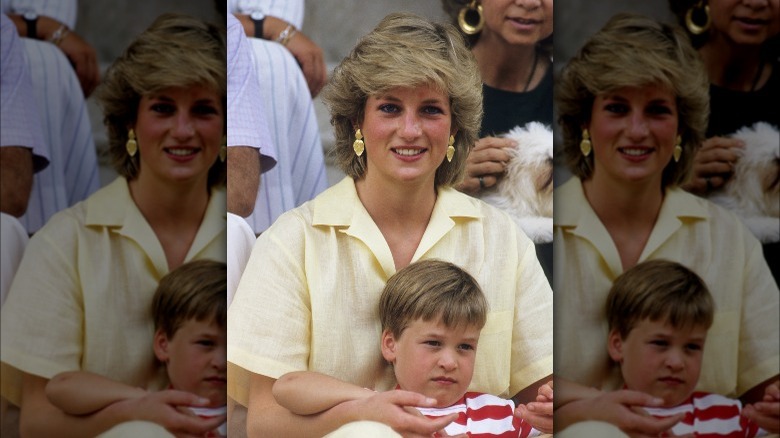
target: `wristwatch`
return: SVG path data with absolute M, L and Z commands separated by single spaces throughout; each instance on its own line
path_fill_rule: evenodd
M 254 38 L 263 38 L 263 26 L 264 20 L 266 16 L 263 12 L 259 11 L 255 11 L 250 14 L 250 18 L 254 24 Z
M 26 24 L 27 28 L 27 37 L 33 39 L 37 38 L 37 24 L 39 16 L 35 11 L 28 11 L 23 14 L 23 18 Z

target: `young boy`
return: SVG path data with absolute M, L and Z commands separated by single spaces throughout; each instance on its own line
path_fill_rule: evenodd
M 412 264 L 399 271 L 389 279 L 380 298 L 379 313 L 382 328 L 381 349 L 383 357 L 392 365 L 399 389 L 418 393 L 436 401 L 434 407 L 416 409 L 427 417 L 442 417 L 457 413 L 457 419 L 444 428 L 447 435 L 468 434 L 472 437 L 534 437 L 541 433 L 514 415 L 514 402 L 490 395 L 467 391 L 472 378 L 477 346 L 481 330 L 486 322 L 488 304 L 478 284 L 471 275 L 451 263 L 435 260 L 424 260 Z M 316 372 L 296 372 L 284 375 L 274 384 L 273 392 L 278 403 L 294 413 L 306 415 L 324 411 L 344 402 L 374 396 L 373 392 Z
M 671 429 L 672 435 L 694 434 L 698 437 L 753 437 L 767 435 L 764 431 L 741 416 L 741 402 L 718 395 L 695 391 L 699 377 L 705 341 L 714 316 L 714 302 L 705 284 L 695 273 L 678 263 L 659 259 L 641 263 L 623 273 L 615 281 L 608 295 L 606 306 L 609 330 L 608 339 L 608 350 L 611 358 L 619 365 L 626 389 L 644 392 L 664 400 L 661 408 L 644 408 L 649 414 L 661 418 L 684 412 L 686 417 Z
M 226 263 L 207 260 L 196 260 L 182 265 L 162 278 L 154 295 L 152 309 L 155 328 L 153 347 L 157 359 L 165 365 L 171 389 L 193 393 L 201 397 L 204 407 L 187 407 L 196 415 L 202 418 L 221 418 L 224 422 L 206 437 L 226 436 L 226 332 Z M 143 397 L 149 394 L 146 390 L 128 385 L 85 371 L 59 373 L 47 383 L 46 392 L 50 402 L 67 414 L 80 415 L 93 413 L 120 401 Z

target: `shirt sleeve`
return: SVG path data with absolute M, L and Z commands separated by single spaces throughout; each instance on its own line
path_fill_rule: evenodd
M 228 26 L 228 81 L 227 104 L 228 108 L 227 133 L 227 146 L 247 146 L 260 149 L 261 158 L 263 162 L 262 170 L 266 171 L 272 168 L 276 163 L 277 154 L 268 131 L 268 124 L 265 118 L 257 74 L 250 43 L 244 34 L 241 24 L 231 13 L 227 15 Z
M 43 129 L 32 88 L 32 82 L 26 55 L 16 32 L 16 28 L 10 18 L 4 14 L 0 17 L 1 41 L 1 48 L 0 103 L 0 146 L 20 146 L 32 149 L 35 171 L 43 170 L 48 164 L 50 156 L 49 150 L 42 136 Z

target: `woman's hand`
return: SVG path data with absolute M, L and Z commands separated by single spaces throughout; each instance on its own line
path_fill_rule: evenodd
M 536 401 L 525 405 L 519 404 L 515 410 L 515 416 L 529 423 L 536 429 L 544 433 L 553 434 L 553 380 L 539 387 L 537 394 Z
M 505 149 L 511 147 L 516 147 L 518 143 L 513 140 L 505 138 L 491 137 L 485 137 L 477 141 L 475 146 L 469 154 L 466 164 L 466 176 L 464 180 L 457 188 L 461 191 L 472 194 L 477 194 L 486 188 L 494 186 L 505 171 L 507 163 L 510 159 L 510 155 Z
M 592 420 L 606 422 L 616 426 L 632 437 L 656 437 L 661 433 L 667 431 L 684 418 L 684 414 L 679 414 L 661 419 L 654 418 L 645 412 L 643 407 L 657 407 L 662 405 L 662 400 L 641 392 L 625 390 L 604 392 L 595 397 L 576 400 L 568 403 L 556 410 L 556 416 L 559 426 L 566 427 L 578 422 Z
M 701 149 L 697 151 L 693 164 L 693 172 L 691 180 L 683 186 L 684 189 L 698 195 L 707 195 L 713 190 L 721 188 L 733 174 L 734 165 L 742 154 L 744 143 L 740 140 L 722 137 L 715 137 L 705 140 Z
M 377 393 L 371 397 L 359 400 L 354 400 L 342 403 L 339 407 L 353 411 L 354 421 L 363 420 L 379 422 L 387 425 L 405 438 L 429 438 L 435 434 L 443 435 L 439 434 L 445 427 L 458 418 L 458 414 L 452 414 L 447 416 L 431 419 L 423 416 L 415 407 L 433 407 L 436 401 L 417 393 L 400 390 L 393 390 Z
M 754 422 L 760 427 L 772 433 L 780 433 L 780 381 L 776 381 L 767 387 L 762 401 L 746 405 L 743 410 L 742 415 Z
M 182 391 L 172 390 L 165 390 L 150 393 L 144 397 L 125 400 L 116 403 L 106 408 L 121 412 L 131 421 L 138 420 L 152 422 L 161 426 L 177 437 L 202 437 L 207 433 L 217 428 L 226 421 L 226 416 L 205 419 L 197 416 L 187 408 L 208 406 L 208 399 L 201 398 L 194 394 Z

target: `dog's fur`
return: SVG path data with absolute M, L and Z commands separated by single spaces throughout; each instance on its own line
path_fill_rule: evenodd
M 502 136 L 515 140 L 519 146 L 507 149 L 511 158 L 507 166 L 506 173 L 495 186 L 485 190 L 481 196 L 482 200 L 507 212 L 535 243 L 547 243 L 552 241 L 553 231 L 553 135 L 550 128 L 541 123 L 532 122 L 523 127 L 517 126 Z
M 780 241 L 780 134 L 777 128 L 765 122 L 758 122 L 754 126 L 742 128 L 731 136 L 745 142 L 745 148 L 740 151 L 742 155 L 736 162 L 733 175 L 722 188 L 709 196 L 711 201 L 731 210 L 741 218 L 745 224 L 762 243 L 767 243 Z

